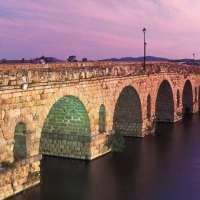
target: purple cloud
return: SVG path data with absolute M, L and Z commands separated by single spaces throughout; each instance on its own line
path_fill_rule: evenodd
M 191 3 L 186 0 L 178 0 L 171 2 L 167 0 L 113 0 L 109 1 L 103 0 L 99 1 L 87 0 L 68 0 L 48 1 L 40 0 L 32 1 L 2 0 L 0 10 L 0 22 L 1 30 L 0 35 L 1 45 L 0 54 L 2 58 L 13 59 L 20 59 L 24 57 L 27 59 L 37 57 L 42 55 L 49 56 L 54 56 L 61 59 L 67 59 L 69 55 L 75 54 L 79 60 L 84 57 L 95 60 L 104 58 L 115 57 L 131 56 L 135 57 L 143 55 L 143 35 L 142 30 L 145 26 L 147 30 L 146 36 L 147 42 L 147 55 L 151 55 L 172 58 L 179 58 L 192 57 L 193 53 L 196 53 L 196 58 L 200 57 L 199 43 L 200 39 L 198 26 L 200 22 L 200 13 L 198 10 L 200 4 L 199 0 L 195 0 Z

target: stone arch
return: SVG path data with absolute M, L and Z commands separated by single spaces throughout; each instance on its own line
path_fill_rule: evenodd
M 55 103 L 52 107 L 43 126 L 43 130 L 44 132 L 60 134 L 67 134 L 86 135 L 90 135 L 90 125 L 89 120 L 86 109 L 85 108 L 83 104 L 77 97 L 71 96 L 64 96 Z
M 147 99 L 147 119 L 150 120 L 151 116 L 151 98 L 150 94 L 148 94 Z
M 155 109 L 156 119 L 157 122 L 174 122 L 174 101 L 172 88 L 168 80 L 163 80 L 159 87 L 157 94 L 156 101 Z
M 184 85 L 183 90 L 182 104 L 183 106 L 183 113 L 193 113 L 193 94 L 192 85 L 190 81 L 188 80 L 187 80 Z
M 141 136 L 142 134 L 142 115 L 141 102 L 138 94 L 136 90 L 131 86 L 128 86 L 124 87 L 119 96 L 116 103 L 114 112 L 113 121 L 113 130 L 120 129 L 121 131 L 124 135 L 137 136 Z
M 106 110 L 104 105 L 102 103 L 99 109 L 99 131 L 100 133 L 105 132 L 106 122 Z
M 180 105 L 180 92 L 178 88 L 177 91 L 177 109 Z
M 37 113 L 40 115 L 38 123 L 38 127 L 39 129 L 42 128 L 45 121 L 50 110 L 55 103 L 56 102 L 61 98 L 65 96 L 74 96 L 78 98 L 82 103 L 87 111 L 90 123 L 90 127 L 91 133 L 93 133 L 98 132 L 98 128 L 97 131 L 94 126 L 92 126 L 94 123 L 94 116 L 93 109 L 91 109 L 91 102 L 89 102 L 89 100 L 78 88 L 74 87 L 67 87 L 63 88 L 60 88 L 53 93 L 52 96 L 50 96 L 48 100 L 49 100 L 47 105 L 44 105 L 41 113 Z
M 17 161 L 23 159 L 27 157 L 27 150 L 26 135 L 27 131 L 26 130 L 26 125 L 22 122 L 18 122 L 16 125 L 14 133 L 14 146 L 13 151 L 14 157 L 14 161 Z
M 12 110 L 7 110 L 4 119 L 6 123 L 6 126 L 2 127 L 1 131 L 0 131 L 2 134 L 5 142 L 4 142 L 7 155 L 6 160 L 8 160 L 11 162 L 13 162 L 13 158 L 16 160 L 18 160 L 13 157 L 17 157 L 15 156 L 13 156 L 14 150 L 13 152 L 15 142 L 15 138 L 16 126 L 17 128 L 19 124 L 24 124 L 26 128 L 26 157 L 33 156 L 33 154 L 36 155 L 38 154 L 38 150 L 36 153 L 35 148 L 36 144 L 39 144 L 39 137 L 35 138 L 36 134 L 35 130 L 36 126 L 35 126 L 37 122 L 32 120 L 34 118 L 30 118 L 32 117 L 21 114 L 19 111 L 15 112 L 17 111 L 12 112 Z M 19 159 L 21 159 L 21 156 L 19 156 Z M 8 117 L 8 116 L 12 116 L 13 117 Z
M 48 114 L 43 126 L 41 135 L 40 146 L 40 152 L 44 154 L 63 156 L 79 158 L 80 154 L 80 147 L 82 144 L 81 142 L 87 140 L 91 137 L 90 123 L 87 111 L 85 107 L 81 101 L 75 96 L 68 95 L 61 98 L 56 102 L 53 105 Z M 70 148 L 77 149 L 72 152 Z M 81 140 L 80 144 L 78 144 L 79 139 Z M 76 150 L 78 152 L 76 157 Z

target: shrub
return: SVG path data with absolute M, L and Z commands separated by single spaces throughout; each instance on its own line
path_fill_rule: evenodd
M 3 168 L 14 168 L 15 167 L 15 163 L 11 163 L 7 161 L 4 161 L 1 163 Z
M 114 134 L 113 134 L 109 136 L 107 145 L 110 149 L 111 147 L 111 151 L 116 152 L 121 152 L 125 147 L 125 140 L 121 132 L 121 130 L 117 129 Z

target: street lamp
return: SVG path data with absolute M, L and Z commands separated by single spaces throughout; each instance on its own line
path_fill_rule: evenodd
M 143 30 L 142 30 L 144 34 L 144 63 L 143 70 L 146 71 L 146 48 L 147 42 L 146 44 L 145 37 L 146 30 L 144 27 Z
M 195 63 L 195 54 L 193 52 L 193 66 Z

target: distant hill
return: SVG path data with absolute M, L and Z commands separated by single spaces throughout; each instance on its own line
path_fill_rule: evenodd
M 176 62 L 185 62 L 186 63 L 195 61 L 193 59 L 185 58 L 183 59 L 178 59 L 173 61 Z
M 54 57 L 46 57 L 46 59 L 50 62 L 61 62 L 63 61 Z
M 43 60 L 47 63 L 52 62 L 62 62 L 62 60 L 60 60 L 54 57 L 45 57 L 43 56 L 39 58 L 35 58 L 34 61 L 37 61 L 35 62 L 42 60 Z
M 12 64 L 19 63 L 38 63 L 42 64 L 49 63 L 64 62 L 64 60 L 61 60 L 54 57 L 47 57 L 43 56 L 33 59 L 27 60 L 23 58 L 20 60 L 8 60 L 4 59 L 0 60 L 0 63 L 8 63 Z M 146 56 L 146 61 L 155 61 L 159 62 L 166 61 L 175 62 L 183 64 L 194 65 L 199 65 L 200 67 L 200 60 L 194 60 L 190 58 L 178 59 L 171 59 L 160 57 L 150 56 Z M 142 62 L 144 61 L 144 57 L 142 56 L 140 57 L 129 57 L 115 58 L 111 58 L 99 60 L 97 61 L 117 61 L 127 61 L 138 62 Z M 93 62 L 91 59 L 89 62 Z
M 144 57 L 135 57 L 137 58 L 131 57 L 124 57 L 120 58 L 111 58 L 100 60 L 101 61 L 143 61 L 144 59 Z M 171 61 L 171 59 L 164 58 L 160 57 L 148 56 L 146 56 L 146 61 Z
M 58 59 L 54 57 L 45 57 L 43 56 L 38 58 L 32 59 L 26 59 L 22 58 L 21 60 L 10 60 L 4 59 L 0 60 L 0 63 L 17 64 L 24 63 L 38 63 L 42 64 L 46 63 L 59 62 L 63 62 L 63 61 Z

